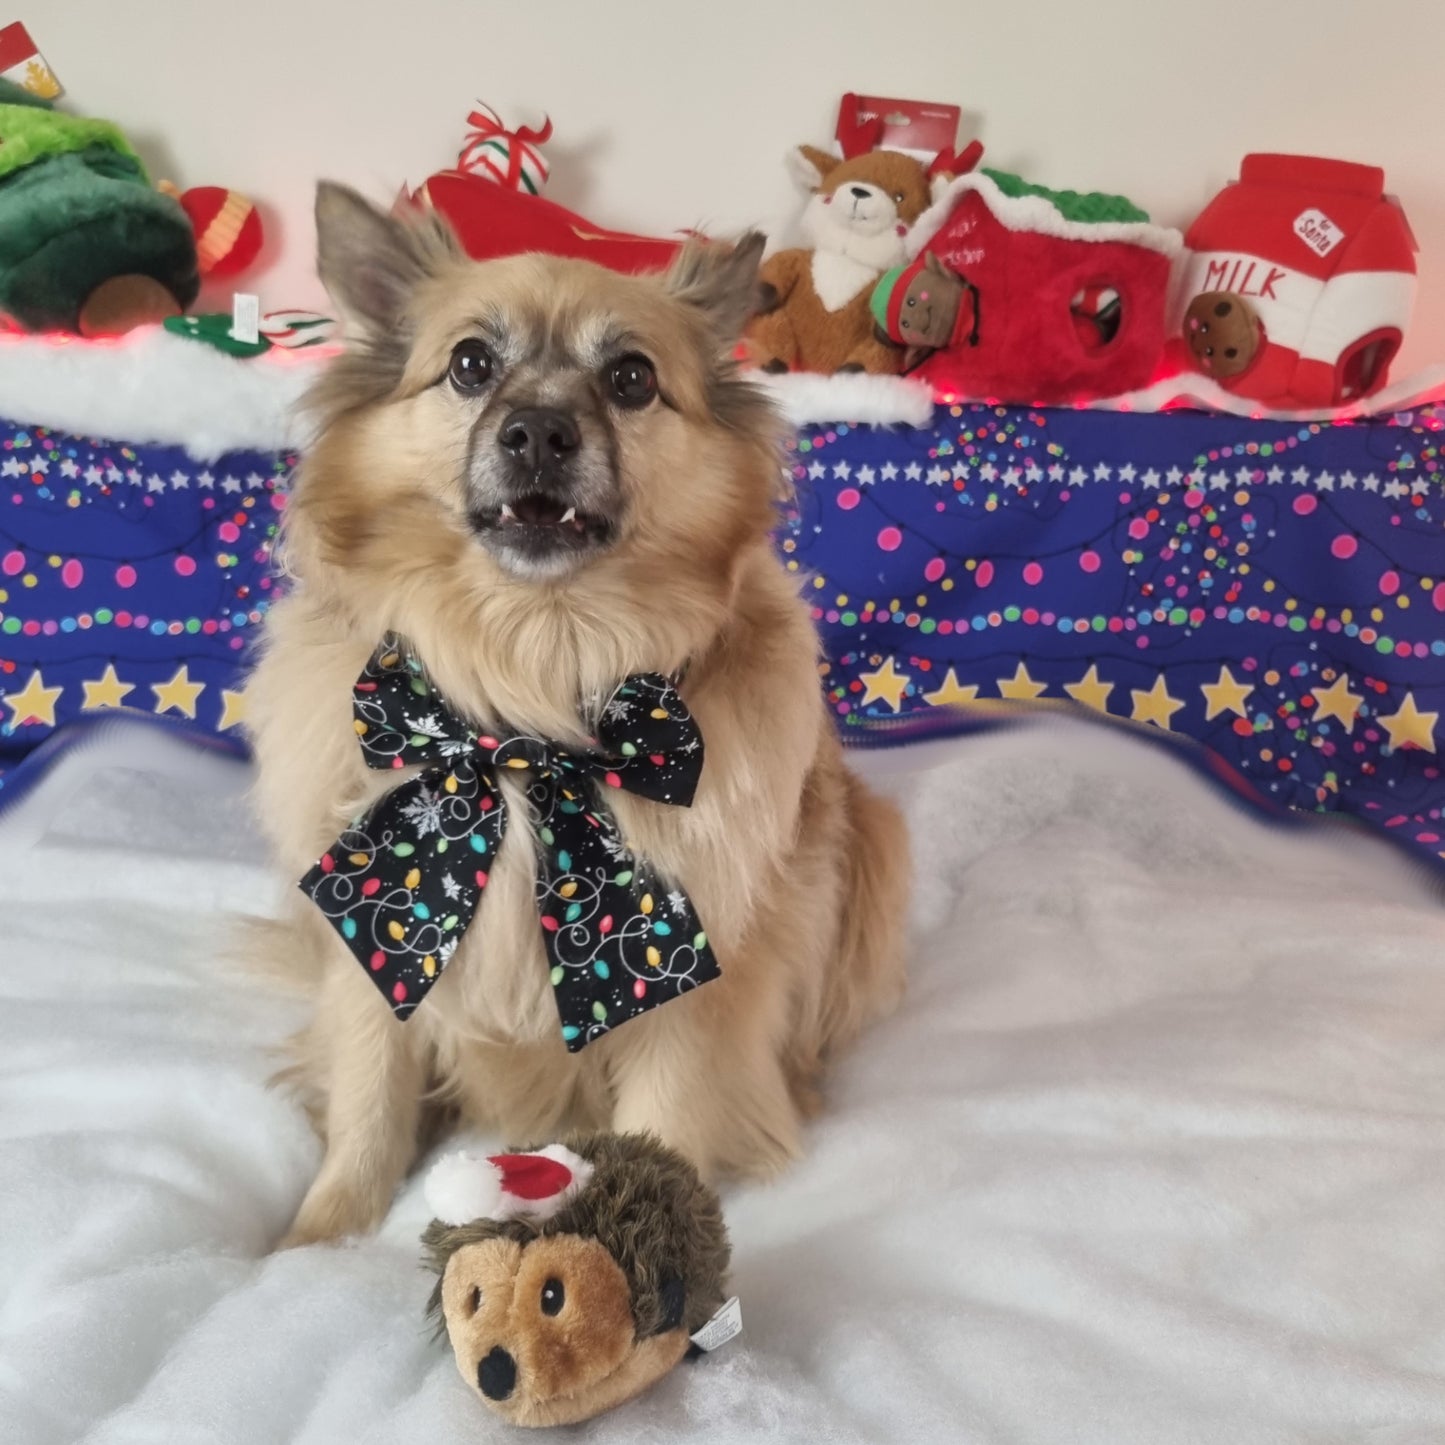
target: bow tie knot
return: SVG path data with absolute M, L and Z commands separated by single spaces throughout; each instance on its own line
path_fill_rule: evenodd
M 353 690 L 354 727 L 367 765 L 380 770 L 422 767 L 353 823 L 299 884 L 323 912 L 402 1020 L 410 1016 L 445 968 L 480 903 L 507 826 L 507 805 L 499 781 L 507 777 L 523 790 L 528 822 L 538 844 L 537 903 L 565 1043 L 573 1050 L 646 1010 L 717 976 L 718 966 L 688 897 L 627 848 L 605 799 L 606 789 L 623 789 L 658 803 L 687 807 L 693 799 L 703 764 L 702 736 L 671 680 L 656 673 L 630 676 L 586 719 L 595 736 L 580 750 L 511 729 L 478 730 L 456 714 L 400 640 L 388 637 L 373 655 Z

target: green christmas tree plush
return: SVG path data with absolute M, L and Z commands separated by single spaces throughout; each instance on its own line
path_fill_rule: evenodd
M 87 335 L 114 334 L 180 312 L 194 300 L 199 288 L 195 237 L 187 216 L 176 200 L 153 189 L 140 161 L 118 128 L 109 122 L 68 115 L 18 87 L 0 79 L 0 311 L 28 330 L 68 330 Z

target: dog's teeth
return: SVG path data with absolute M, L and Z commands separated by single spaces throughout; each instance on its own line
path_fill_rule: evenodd
M 569 506 L 559 521 L 564 524 L 573 522 L 575 520 L 576 508 Z
M 515 514 L 509 504 L 503 504 L 501 508 L 501 517 L 505 520 L 515 520 Z

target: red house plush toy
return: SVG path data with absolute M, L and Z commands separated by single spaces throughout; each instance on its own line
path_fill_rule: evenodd
M 1175 305 L 1175 352 L 1180 365 L 1209 375 L 1228 391 L 1278 409 L 1322 408 L 1344 404 L 1381 389 L 1401 343 L 1415 289 L 1415 242 L 1399 205 L 1383 192 L 1384 176 L 1380 168 L 1317 158 L 1259 154 L 1245 157 L 1239 176 L 1205 208 L 1188 232 Z
M 913 228 L 907 245 L 914 256 L 926 250 L 966 283 L 973 313 L 965 335 L 934 352 L 915 372 L 942 393 L 1022 402 L 1065 403 L 1122 393 L 1151 382 L 1162 358 L 1171 262 L 1182 244 L 1178 232 L 1151 224 L 1146 214 L 1120 196 L 1050 191 L 999 171 L 981 170 L 955 178 Z

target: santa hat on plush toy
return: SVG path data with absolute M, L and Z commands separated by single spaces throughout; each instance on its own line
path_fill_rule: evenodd
M 554 1144 L 533 1153 L 481 1156 L 464 1150 L 443 1157 L 431 1170 L 425 1183 L 425 1199 L 434 1217 L 445 1224 L 458 1226 L 482 1219 L 505 1219 L 523 1216 L 540 1221 L 552 1217 L 584 1188 L 592 1176 L 593 1165 L 561 1144 Z
M 908 265 L 893 268 L 883 273 L 875 287 L 870 303 L 874 319 L 887 335 L 896 341 L 907 341 L 900 327 L 901 312 L 907 292 L 913 280 L 926 269 L 929 253 L 923 252 Z M 948 345 L 955 346 L 967 341 L 973 332 L 976 318 L 973 288 L 966 288 L 960 302 Z

